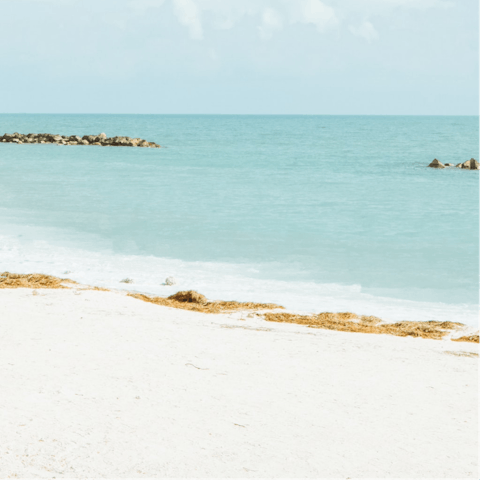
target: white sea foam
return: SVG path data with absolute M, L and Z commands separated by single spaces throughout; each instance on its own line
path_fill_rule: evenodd
M 412 320 L 423 321 L 427 320 L 456 321 L 475 326 L 478 321 L 478 310 L 476 306 L 410 301 L 370 295 L 362 292 L 361 285 L 320 284 L 312 282 L 289 282 L 255 278 L 256 266 L 206 262 L 192 262 L 148 256 L 115 254 L 104 250 L 89 250 L 65 245 L 60 242 L 33 239 L 42 236 L 34 234 L 31 227 L 21 227 L 29 229 L 28 235 L 0 235 L 0 270 L 21 273 L 37 272 L 70 278 L 81 283 L 105 287 L 167 296 L 180 290 L 195 289 L 212 299 L 264 302 L 271 302 L 283 305 L 290 310 L 306 313 L 325 311 L 352 311 L 358 314 L 374 315 L 388 321 Z M 165 278 L 171 275 L 176 278 L 178 284 L 171 286 L 164 285 Z M 133 284 L 119 283 L 126 277 L 133 279 Z

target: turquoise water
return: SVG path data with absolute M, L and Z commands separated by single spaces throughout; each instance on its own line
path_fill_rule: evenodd
M 71 279 L 120 288 L 119 280 L 130 276 L 135 282 L 129 288 L 167 295 L 178 289 L 195 288 L 213 298 L 272 301 L 305 311 L 345 309 L 392 318 L 451 319 L 474 323 L 478 306 L 479 172 L 453 169 L 436 170 L 425 167 L 434 158 L 455 164 L 479 155 L 478 117 L 336 116 L 203 116 L 135 115 L 0 115 L 0 135 L 4 132 L 123 135 L 146 138 L 167 148 L 141 149 L 74 146 L 0 144 L 0 270 L 45 272 L 59 275 L 68 270 Z M 175 288 L 160 285 L 169 274 L 179 279 Z

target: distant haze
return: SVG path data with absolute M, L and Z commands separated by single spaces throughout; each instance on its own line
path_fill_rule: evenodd
M 201 113 L 240 114 L 357 114 L 478 115 L 478 0 L 0 0 L 0 112 L 21 113 Z

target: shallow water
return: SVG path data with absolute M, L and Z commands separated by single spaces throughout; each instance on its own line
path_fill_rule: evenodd
M 447 319 L 475 323 L 478 309 L 479 178 L 476 171 L 426 169 L 432 158 L 455 164 L 478 156 L 478 117 L 278 116 L 49 115 L 47 115 L 0 115 L 0 135 L 5 132 L 122 135 L 145 138 L 168 148 L 156 149 L 0 144 L 0 269 L 22 272 L 35 271 L 65 275 L 84 282 L 121 288 L 120 279 L 130 276 L 136 282 L 128 288 L 167 295 L 179 289 L 193 288 L 213 298 L 276 302 L 291 308 L 307 311 L 350 310 L 391 319 Z M 175 288 L 160 285 L 169 274 L 179 279 Z

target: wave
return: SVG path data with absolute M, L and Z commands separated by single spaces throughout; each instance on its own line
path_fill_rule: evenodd
M 51 229 L 46 236 L 45 230 L 32 227 L 9 226 L 1 229 L 12 233 L 0 235 L 0 270 L 18 273 L 43 273 L 71 279 L 81 283 L 103 287 L 167 296 L 181 290 L 196 290 L 211 299 L 245 301 L 280 304 L 289 310 L 300 313 L 335 312 L 352 312 L 362 315 L 374 315 L 386 321 L 425 321 L 429 320 L 446 321 L 455 321 L 470 325 L 476 325 L 478 321 L 478 306 L 412 301 L 373 295 L 362 291 L 361 285 L 322 284 L 313 282 L 284 281 L 259 278 L 259 272 L 262 268 L 258 265 L 208 262 L 194 262 L 150 256 L 117 254 L 111 251 L 104 245 L 100 248 L 94 238 L 89 242 L 83 239 L 82 246 L 90 243 L 91 249 L 69 245 L 74 234 L 67 235 Z M 176 277 L 176 285 L 164 285 L 165 279 L 170 276 Z M 128 276 L 134 283 L 126 284 L 120 281 Z

